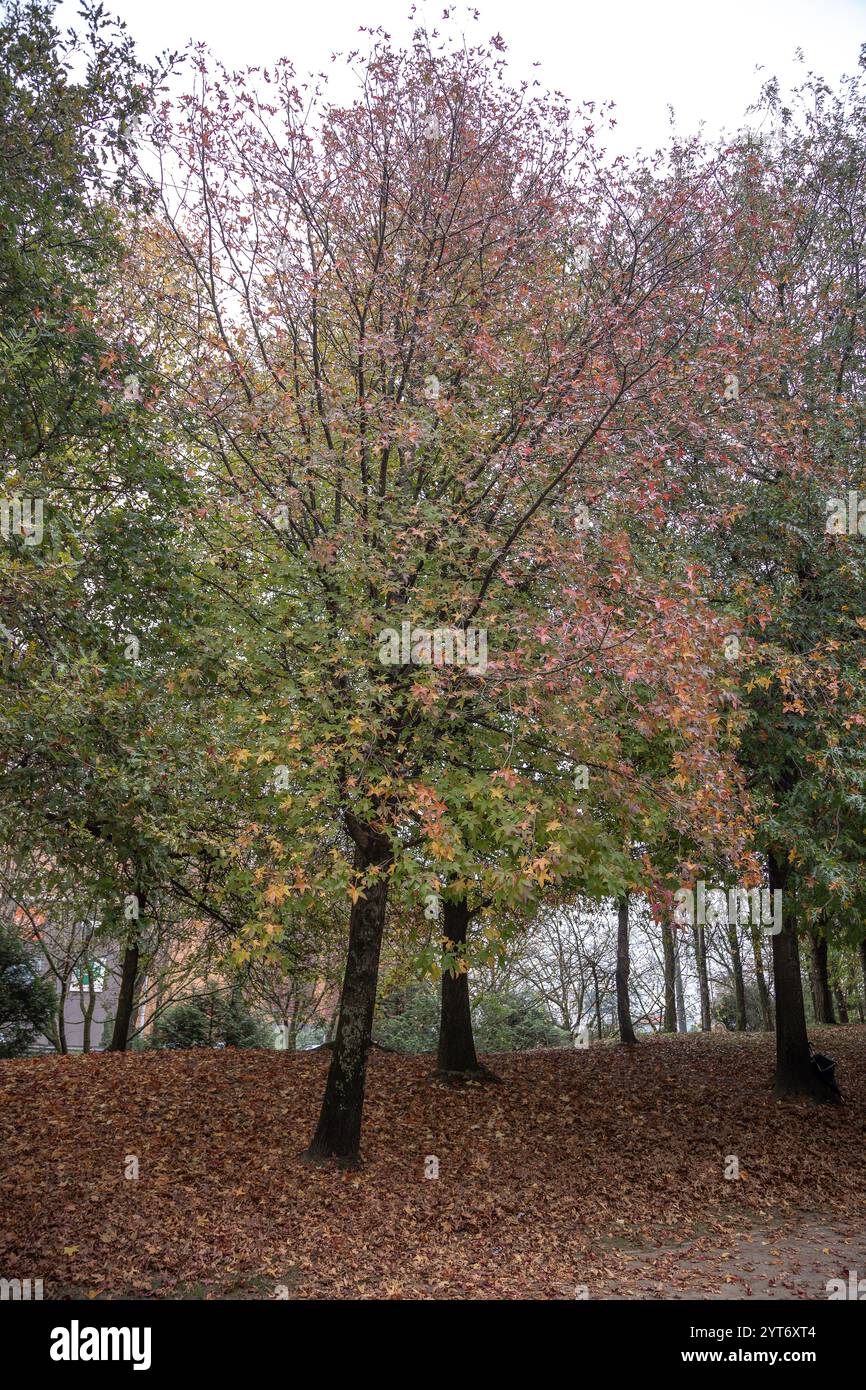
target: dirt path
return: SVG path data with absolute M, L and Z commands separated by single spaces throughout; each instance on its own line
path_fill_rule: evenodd
M 610 1284 L 593 1296 L 610 1299 L 624 1296 L 651 1299 L 767 1299 L 772 1300 L 829 1299 L 828 1280 L 843 1279 L 846 1298 L 851 1296 L 849 1275 L 864 1281 L 860 1297 L 866 1302 L 866 1230 L 851 1223 L 828 1224 L 817 1217 L 807 1217 L 775 1227 L 757 1227 L 724 1241 L 716 1235 L 661 1249 L 633 1248 L 610 1249 Z

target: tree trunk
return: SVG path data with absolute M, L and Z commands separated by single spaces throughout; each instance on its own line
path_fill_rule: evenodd
M 809 933 L 816 1024 L 835 1024 L 835 1019 L 832 996 L 828 976 L 828 945 L 826 936 L 813 929 Z
M 806 1095 L 823 1102 L 836 1102 L 837 1098 L 820 1080 L 811 1065 L 804 1009 L 798 943 L 795 918 L 787 906 L 788 864 L 771 853 L 769 857 L 769 884 L 771 892 L 780 891 L 784 893 L 782 930 L 772 936 L 775 992 L 776 998 L 776 1070 L 774 1082 L 774 1094 L 776 1098 L 798 1095 Z
M 126 1052 L 134 1008 L 134 997 L 139 965 L 139 946 L 137 932 L 136 936 L 128 942 L 124 952 L 116 1012 L 109 1050 L 115 1052 Z
M 837 986 L 835 990 L 836 1010 L 839 1023 L 844 1024 L 849 1024 L 849 1018 L 846 995 L 841 986 Z
M 630 1011 L 629 988 L 630 960 L 629 937 L 629 900 L 627 892 L 618 900 L 618 921 L 616 971 L 615 978 L 618 1022 L 621 1041 L 625 1044 L 634 1045 L 636 1041 Z
M 96 994 L 94 985 L 93 966 L 91 965 L 88 975 L 88 1002 L 83 1014 L 83 1027 L 82 1050 L 85 1054 L 91 1052 L 91 1044 L 92 1022 L 96 1001 Z
M 392 859 L 389 839 L 352 819 L 350 831 L 355 842 L 354 868 L 359 875 L 377 867 L 379 872 L 367 880 L 361 896 L 352 904 L 349 939 L 337 1030 L 318 1125 L 305 1157 L 314 1162 L 334 1157 L 344 1167 L 358 1164 L 367 1061 L 371 1040 L 380 953 L 388 891 L 387 867 Z
M 65 1015 L 65 1008 L 68 995 L 67 981 L 63 979 L 58 999 L 57 1022 L 57 1030 L 58 1050 L 63 1055 L 68 1055 L 68 1045 L 66 1036 Z
M 480 1069 L 475 1048 L 471 1017 L 468 970 L 443 972 L 441 982 L 441 1007 L 437 1062 L 437 1069 L 443 1073 L 459 1073 L 480 1074 Z M 445 901 L 443 934 L 448 944 L 447 949 L 461 959 L 467 938 L 469 919 L 468 901 L 464 898 L 456 901 Z
M 861 972 L 863 980 L 863 997 L 864 1011 L 866 1011 L 866 938 L 859 944 L 859 955 L 861 968 Z
M 759 996 L 763 1027 L 764 1031 L 772 1031 L 773 1025 L 773 1018 L 771 1001 L 764 968 L 760 923 L 752 923 L 751 932 L 757 984 Z
M 706 950 L 705 927 L 695 922 L 693 926 L 694 945 L 699 986 L 701 1017 L 701 1031 L 710 1031 L 712 1022 L 708 975 L 706 961 Z
M 675 993 L 675 956 L 672 926 L 666 923 L 662 923 L 664 979 L 664 1020 L 663 1031 L 667 1033 L 676 1032 L 677 1027 Z
M 687 1033 L 688 1028 L 685 1010 L 684 991 L 681 966 L 681 940 L 678 936 L 674 936 L 674 969 L 675 991 L 675 1002 L 677 1021 L 677 1031 L 681 1033 Z
M 594 984 L 594 989 L 596 1020 L 597 1035 L 599 1040 L 602 1038 L 602 1017 L 599 982 L 598 978 L 597 965 L 593 961 L 592 968 L 592 973 Z
M 737 923 L 729 923 L 728 930 L 728 939 L 734 979 L 736 1015 L 736 1031 L 745 1031 L 747 1026 L 744 980 L 738 928 Z

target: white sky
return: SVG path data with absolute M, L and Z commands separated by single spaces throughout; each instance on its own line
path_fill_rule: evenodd
M 463 5 L 454 7 L 453 28 L 473 42 L 500 32 L 507 44 L 515 77 L 534 76 L 573 99 L 615 100 L 619 126 L 610 148 L 654 147 L 665 140 L 668 127 L 667 105 L 673 105 L 681 132 L 692 131 L 703 118 L 709 134 L 736 127 L 764 79 L 775 74 L 785 88 L 811 68 L 833 82 L 843 73 L 856 71 L 860 45 L 866 41 L 866 0 L 606 0 L 477 0 L 482 17 L 476 24 Z M 382 25 L 396 40 L 410 35 L 409 0 L 369 0 L 364 5 L 345 0 L 295 4 L 271 0 L 106 0 L 106 9 L 124 18 L 146 60 L 165 48 L 182 48 L 189 38 L 205 40 L 217 56 L 231 66 L 266 65 L 282 55 L 290 58 L 299 74 L 330 68 L 331 51 L 357 46 L 359 25 Z M 424 2 L 417 7 L 430 29 L 441 20 L 444 5 Z M 59 15 L 64 26 L 74 19 L 78 0 L 64 0 Z M 805 67 L 795 62 L 796 47 L 804 49 Z M 346 96 L 345 77 L 335 90 Z

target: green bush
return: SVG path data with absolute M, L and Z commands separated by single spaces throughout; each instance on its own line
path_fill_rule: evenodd
M 47 1031 L 56 1003 L 55 993 L 49 982 L 39 977 L 34 950 L 11 929 L 0 923 L 0 1057 L 5 1058 L 20 1056 L 27 1052 L 35 1035 Z
M 440 1010 L 438 993 L 428 980 L 391 993 L 379 1001 L 373 1033 L 375 1041 L 384 1046 L 411 1053 L 435 1052 L 438 1045 L 439 1015 Z
M 198 1047 L 210 1047 L 263 1048 L 272 1046 L 272 1040 L 267 1025 L 250 1013 L 243 1001 L 237 997 L 229 998 L 215 992 L 203 992 L 168 1010 L 156 1020 L 145 1046 L 158 1049 L 184 1049 Z
M 482 1052 L 503 1052 L 529 1050 L 534 1048 L 568 1046 L 571 1041 L 568 1035 L 549 1020 L 540 1001 L 535 996 L 512 993 L 489 993 L 479 997 L 472 1006 L 473 1028 L 477 1051 Z M 379 1001 L 373 1035 L 377 1042 L 400 1051 L 424 1053 L 437 1051 L 440 1007 L 438 992 L 429 981 L 390 994 Z
M 568 1046 L 571 1040 L 566 1032 L 550 1021 L 541 1002 L 535 996 L 513 993 L 490 993 L 481 996 L 476 1002 L 473 1012 L 473 1024 L 476 1046 L 479 1052 L 498 1052 L 521 1051 L 537 1048 Z

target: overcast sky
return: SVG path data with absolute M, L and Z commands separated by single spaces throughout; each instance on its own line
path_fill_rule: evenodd
M 804 51 L 807 66 L 831 80 L 856 69 L 861 44 L 866 42 L 866 0 L 626 0 L 480 0 L 480 21 L 473 21 L 465 6 L 455 6 L 451 27 L 479 40 L 499 32 L 506 41 L 515 76 L 538 76 L 573 99 L 615 100 L 618 110 L 618 129 L 612 148 L 654 147 L 664 141 L 668 126 L 667 105 L 673 105 L 680 131 L 690 131 L 704 118 L 709 134 L 736 126 L 765 78 L 777 74 L 784 87 L 806 71 L 793 57 L 798 46 Z M 329 68 L 331 51 L 356 46 L 359 25 L 381 25 L 397 39 L 410 35 L 409 0 L 373 0 L 363 5 L 346 0 L 293 4 L 277 0 L 106 0 L 106 8 L 125 19 L 146 59 L 165 47 L 180 48 L 191 38 L 204 40 L 229 65 L 266 64 L 281 56 L 289 56 L 299 73 Z M 418 6 L 429 28 L 441 21 L 443 0 Z M 72 21 L 78 0 L 65 0 L 60 12 L 64 23 Z

